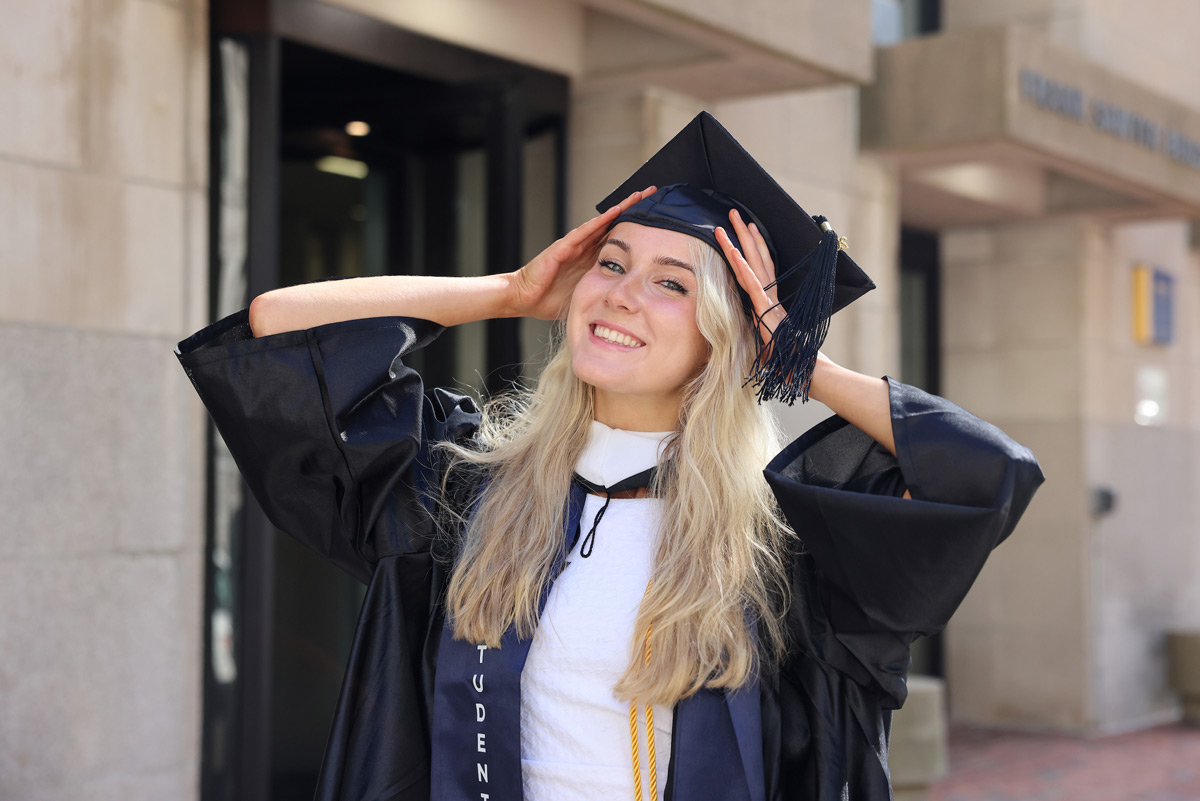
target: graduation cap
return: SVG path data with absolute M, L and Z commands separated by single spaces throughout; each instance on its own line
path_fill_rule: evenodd
M 749 380 L 757 383 L 759 402 L 776 398 L 790 405 L 799 397 L 807 402 L 813 369 L 832 314 L 876 286 L 849 256 L 842 241 L 824 218 L 808 215 L 710 113 L 702 112 L 596 207 L 602 212 L 639 189 L 655 184 L 659 189 L 618 216 L 614 224 L 625 221 L 681 232 L 701 239 L 723 253 L 714 233 L 718 226 L 723 227 L 739 250 L 744 253 L 729 222 L 728 212 L 735 207 L 747 221 L 753 221 L 767 243 L 775 266 L 778 297 L 788 316 L 775 330 L 771 347 L 760 346 Z M 749 296 L 739 288 L 744 309 L 752 319 L 755 315 Z

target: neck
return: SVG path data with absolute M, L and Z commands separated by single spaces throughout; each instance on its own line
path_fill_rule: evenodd
M 594 419 L 612 428 L 634 431 L 654 432 L 675 430 L 678 425 L 681 397 L 677 396 L 665 397 L 649 397 L 620 394 L 594 388 Z

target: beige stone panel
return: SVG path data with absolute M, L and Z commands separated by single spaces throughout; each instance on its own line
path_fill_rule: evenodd
M 635 138 L 623 143 L 603 146 L 572 148 L 569 200 L 569 224 L 575 226 L 597 214 L 595 206 L 626 179 L 642 162 L 643 144 Z
M 11 163 L 0 163 L 0 208 L 14 211 L 0 222 L 0 234 L 15 247 L 6 255 L 4 281 L 6 292 L 0 293 L 0 319 L 175 336 L 183 331 L 182 308 L 184 272 L 184 207 L 182 191 L 120 182 L 101 177 Z
M 1078 342 L 1082 319 L 1078 286 L 1078 267 L 1074 263 L 1064 261 L 1041 264 L 996 265 L 996 295 L 992 297 L 997 309 L 999 339 L 1008 346 L 1042 345 L 1069 346 Z
M 952 621 L 943 636 L 949 716 L 952 721 L 968 720 L 987 723 L 989 719 L 996 692 L 997 673 L 1005 668 L 1008 662 L 993 663 L 993 649 L 994 628 L 968 628 Z
M 947 683 L 949 687 L 951 718 L 959 722 L 995 726 L 1083 731 L 1089 727 L 1085 638 L 1079 628 L 992 629 L 973 632 L 952 628 L 947 634 Z
M 1137 371 L 1140 361 L 1136 355 L 1129 351 L 1119 351 L 1109 348 L 1088 347 L 1081 353 L 1084 387 L 1082 415 L 1090 422 L 1133 423 L 1138 398 L 1137 383 Z
M 992 301 L 998 296 L 999 274 L 988 264 L 950 261 L 943 257 L 941 276 L 941 334 L 944 345 L 947 349 L 967 351 L 976 350 L 990 350 L 999 346 L 1001 325 L 998 304 Z
M 185 15 L 186 59 L 186 105 L 184 122 L 186 143 L 185 162 L 185 177 L 189 186 L 207 187 L 209 179 L 209 35 L 207 2 L 197 2 L 186 8 Z
M 508 0 L 500 4 L 487 0 L 440 0 L 434 3 L 423 0 L 323 0 L 327 5 L 340 6 L 431 37 L 575 77 L 582 75 L 584 55 L 584 10 L 581 4 L 556 0 Z
M 897 346 L 898 316 L 894 310 L 873 309 L 864 306 L 858 313 L 855 329 L 855 341 L 851 356 L 847 361 L 847 366 L 852 364 L 855 370 L 870 376 L 882 377 L 886 375 L 901 380 L 899 350 Z M 842 312 L 850 312 L 855 307 L 850 307 Z
M 993 551 L 984 569 L 951 623 L 956 629 L 971 630 L 986 628 L 1084 625 L 1089 596 L 1086 503 L 1083 478 L 1081 428 L 1074 422 L 1028 423 L 989 418 L 1007 434 L 1033 451 L 1047 478 L 1008 539 Z
M 912 150 L 943 147 L 948 143 L 956 144 L 986 142 L 1003 136 L 1008 126 L 1003 104 L 995 100 L 1009 83 L 1005 36 L 995 30 L 964 31 L 953 36 L 917 38 L 879 50 L 876 82 L 862 88 L 860 108 L 860 139 L 864 147 Z
M 625 143 L 639 139 L 643 134 L 646 123 L 645 92 L 629 90 L 598 93 L 577 93 L 573 95 L 570 111 L 570 128 L 572 153 L 578 148 Z
M 1046 478 L 1023 516 L 1014 535 L 1037 541 L 1043 538 L 1084 543 L 1089 536 L 1087 515 L 1090 507 L 1085 473 L 1083 427 L 1079 420 L 1033 421 L 1019 420 L 1008 417 L 988 417 L 987 419 L 1034 453 Z
M 994 723 L 1046 727 L 1063 730 L 1085 730 L 1093 724 L 1090 711 L 1086 709 L 1086 691 L 1089 668 L 1085 629 L 1074 625 L 1066 628 L 1000 629 L 996 634 L 992 658 L 1004 666 L 998 676 Z
M 1165 651 L 1165 626 L 1147 626 L 1143 621 L 1142 625 L 1120 625 L 1103 628 L 1098 632 L 1096 647 L 1096 695 L 1094 705 L 1095 726 L 1100 733 L 1116 733 L 1136 730 L 1178 721 L 1179 699 L 1167 681 L 1168 674 Z
M 951 241 L 951 253 L 943 259 L 943 317 L 945 342 L 952 348 L 1016 347 L 1037 344 L 1062 346 L 1077 342 L 1084 321 L 1079 283 L 1079 261 L 1089 249 L 1080 243 L 1075 227 L 1068 225 L 1064 232 L 1049 226 L 1020 226 L 996 228 L 992 236 L 942 237 Z M 979 256 L 989 252 L 991 260 L 954 260 L 953 256 Z
M 1040 525 L 1036 519 L 1023 520 L 1008 540 L 996 549 L 985 568 L 986 577 L 981 577 L 981 592 L 992 606 L 988 610 L 993 625 L 1005 628 L 1030 628 L 1050 626 L 1058 628 L 1084 627 L 1089 619 L 1086 607 L 1090 600 L 1087 590 L 1089 573 L 1086 533 L 1081 516 L 1077 516 L 1074 525 Z M 1034 504 L 1062 503 L 1064 499 L 1048 496 L 1035 499 Z
M 839 221 L 850 220 L 853 205 L 852 194 L 853 187 L 847 175 L 847 181 L 832 184 L 818 182 L 784 173 L 773 173 L 773 176 L 783 189 L 801 205 L 808 214 L 825 216 L 831 221 Z
M 646 5 L 653 6 L 718 29 L 773 50 L 857 80 L 869 80 L 871 67 L 870 3 L 866 0 L 842 0 L 834 4 L 817 0 L 748 0 L 735 4 L 719 0 L 641 0 Z
M 121 550 L 128 553 L 173 551 L 201 541 L 203 466 L 202 425 L 191 387 L 171 354 L 172 341 L 7 323 L 0 325 L 0 339 L 8 355 L 0 366 L 0 412 L 9 420 L 21 422 L 0 433 L 0 516 L 0 559 L 63 558 Z
M 1058 0 L 1010 0 L 1004 3 L 986 2 L 979 0 L 942 0 L 942 28 L 948 31 L 1016 22 L 1044 22 L 1056 15 L 1056 11 L 1064 5 L 1071 6 Z
M 4 26 L 0 26 L 0 100 L 4 121 L 0 126 L 0 154 L 72 166 L 81 164 L 83 151 L 82 125 L 85 105 L 83 53 L 86 35 L 86 0 L 44 0 L 40 2 L 22 4 L 19 13 L 6 13 Z
M 643 161 L 647 160 L 668 142 L 705 108 L 703 102 L 687 95 L 654 88 L 647 92 L 645 104 L 646 122 L 646 137 L 643 143 Z
M 1083 309 L 1082 342 L 1093 347 L 1100 345 L 1110 347 L 1115 345 L 1127 348 L 1131 344 L 1133 335 L 1131 314 L 1132 274 L 1128 266 L 1119 273 L 1112 268 L 1111 238 L 1106 237 L 1106 252 L 1099 257 L 1082 260 L 1080 264 L 1080 292 Z
M 990 227 L 963 227 L 940 232 L 939 241 L 940 253 L 943 265 L 973 264 L 995 261 L 995 242 L 994 229 Z
M 1001 263 L 1037 263 L 1076 262 L 1092 253 L 1093 244 L 1087 240 L 1091 233 L 1088 221 L 1077 218 L 1047 219 L 994 227 L 994 259 Z
M 27 307 L 32 290 L 33 276 L 39 256 L 38 230 L 41 224 L 41 210 L 39 205 L 45 195 L 51 194 L 49 182 L 40 182 L 39 177 L 43 174 L 50 176 L 58 174 L 27 165 L 0 159 L 0 241 L 4 242 L 4 253 L 0 260 L 0 309 L 22 309 Z M 64 244 L 52 240 L 46 244 Z
M 181 300 L 185 283 L 184 191 L 133 184 L 122 185 L 99 179 L 94 182 L 92 190 L 97 203 L 111 202 L 122 213 L 112 230 L 89 224 L 88 272 L 74 300 L 77 324 L 173 337 L 187 331 L 182 329 Z
M 186 227 L 185 282 L 181 338 L 203 327 L 210 321 L 209 306 L 209 210 L 207 190 L 193 189 L 187 192 L 185 198 Z
M 5 713 L 0 719 L 0 795 L 6 798 L 62 799 L 112 797 L 104 788 L 114 782 L 169 788 L 195 776 L 199 652 L 195 646 L 199 625 L 194 599 L 199 583 L 182 579 L 180 559 L 174 556 L 136 557 L 115 555 L 73 559 L 28 560 L 0 563 L 0 603 L 6 611 L 0 619 L 0 650 L 4 651 Z
M 1056 41 L 1078 50 L 1090 58 L 1143 84 L 1188 105 L 1196 105 L 1196 81 L 1200 58 L 1194 46 L 1194 32 L 1200 28 L 1199 6 L 1189 0 L 1151 0 L 1136 4 L 1111 0 L 1093 0 L 1080 6 L 1079 33 L 1073 42 L 1057 37 Z
M 835 87 L 727 101 L 717 104 L 713 112 L 757 160 L 772 174 L 779 173 L 818 183 L 843 186 L 853 180 L 858 142 L 858 91 L 852 87 Z
M 107 174 L 177 184 L 185 182 L 187 150 L 185 140 L 189 55 L 193 43 L 186 34 L 185 11 L 180 8 L 148 0 L 89 0 L 91 34 L 88 62 L 88 167 Z
M 1001 419 L 1025 421 L 1075 419 L 1079 413 L 1082 376 L 1075 347 L 1048 346 L 1002 350 L 989 352 L 954 348 L 950 343 L 943 348 L 943 384 L 946 397 L 985 419 Z
M 1176 627 L 1197 627 L 1200 623 L 1195 590 L 1200 551 L 1195 524 L 1200 507 L 1195 489 L 1200 483 L 1200 460 L 1196 459 L 1197 434 L 1175 428 L 1138 426 L 1127 420 L 1121 423 L 1095 423 L 1087 425 L 1087 478 L 1093 485 L 1110 487 L 1116 494 L 1115 510 L 1095 521 L 1093 539 L 1096 580 L 1093 587 L 1097 634 L 1095 658 L 1097 665 L 1095 692 L 1098 725 L 1104 730 L 1115 731 L 1147 725 L 1171 718 L 1176 702 L 1166 687 L 1165 632 Z

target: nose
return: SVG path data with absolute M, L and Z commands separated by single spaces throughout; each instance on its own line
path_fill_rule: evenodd
M 626 275 L 611 284 L 604 300 L 611 307 L 627 311 L 635 311 L 640 307 L 640 303 L 638 282 L 632 276 Z

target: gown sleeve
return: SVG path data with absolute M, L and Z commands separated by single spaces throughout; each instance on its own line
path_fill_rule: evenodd
M 801 554 L 793 572 L 795 584 L 815 581 L 817 586 L 795 586 L 794 595 L 817 609 L 809 609 L 804 619 L 822 618 L 805 633 L 828 631 L 834 642 L 819 647 L 821 658 L 861 682 L 890 695 L 895 708 L 904 702 L 911 641 L 942 629 L 966 594 L 991 550 L 1011 533 L 1044 477 L 1032 452 L 996 428 L 946 400 L 888 378 L 895 455 L 840 417 L 829 418 L 792 443 L 773 459 L 765 473 L 784 514 L 801 541 Z M 901 498 L 907 488 L 912 499 Z
M 437 324 L 413 318 L 389 317 L 356 320 L 257 338 L 251 332 L 246 309 L 215 323 L 178 344 L 176 354 L 260 505 L 272 523 L 365 583 L 380 558 L 429 548 L 433 525 L 426 490 L 434 480 L 430 445 L 443 439 L 465 441 L 474 435 L 481 418 L 472 399 L 438 389 L 425 396 L 421 378 L 402 359 L 432 341 L 443 329 Z

